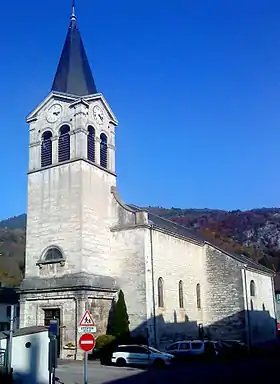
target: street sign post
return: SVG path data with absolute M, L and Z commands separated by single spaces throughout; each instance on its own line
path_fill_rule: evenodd
M 49 340 L 50 338 L 49 345 L 49 384 L 55 384 L 55 373 L 57 366 L 57 350 L 58 344 L 57 346 L 58 341 L 59 329 L 59 320 L 54 318 L 50 320 L 49 329 Z
M 8 367 L 7 365 L 8 370 L 8 374 L 11 375 L 12 371 L 12 346 L 14 327 L 14 323 L 15 317 L 14 319 L 15 311 L 15 306 L 13 305 L 11 305 L 10 322 L 9 340 L 8 349 Z
M 93 335 L 91 334 L 96 332 L 96 325 L 91 314 L 90 313 L 88 309 L 88 301 L 86 301 L 85 306 L 85 310 L 84 314 L 81 319 L 80 324 L 79 322 L 78 332 L 82 334 L 80 337 L 79 341 L 79 345 L 81 349 L 85 352 L 84 363 L 84 384 L 88 384 L 88 352 L 92 350 L 95 346 L 95 339 Z
M 85 352 L 89 352 L 93 349 L 94 349 L 96 342 L 94 336 L 91 334 L 84 334 L 80 336 L 79 343 L 80 348 Z
M 50 339 L 52 337 L 57 337 L 59 333 L 59 324 L 57 319 L 52 319 L 50 320 L 49 329 L 49 335 Z

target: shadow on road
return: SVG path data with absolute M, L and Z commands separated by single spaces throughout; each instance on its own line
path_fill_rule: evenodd
M 194 364 L 177 365 L 171 368 L 161 370 L 151 369 L 143 371 L 136 375 L 129 377 L 105 382 L 109 384 L 133 383 L 137 384 L 143 383 L 147 384 L 162 383 L 196 383 L 194 384 L 203 383 L 247 383 L 251 380 L 260 381 L 269 380 L 275 378 L 278 359 L 266 358 L 252 358 L 247 360 L 230 362 L 201 364 L 194 363 Z

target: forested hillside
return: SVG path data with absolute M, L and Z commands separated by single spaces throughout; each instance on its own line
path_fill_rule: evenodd
M 276 208 L 271 208 L 255 209 L 247 211 L 229 211 L 206 209 L 186 209 L 174 208 L 168 209 L 160 207 L 147 207 L 150 211 L 163 217 L 177 222 L 189 228 L 202 234 L 206 239 L 227 251 L 245 255 L 272 269 L 277 272 L 280 272 L 280 209 Z M 26 214 L 0 221 L 0 281 L 7 282 L 12 285 L 18 284 L 21 280 L 24 267 L 25 235 L 26 219 Z

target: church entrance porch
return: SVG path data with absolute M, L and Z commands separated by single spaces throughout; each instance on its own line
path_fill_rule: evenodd
M 107 329 L 109 314 L 116 291 L 115 289 L 101 289 L 101 287 L 95 289 L 91 288 L 78 289 L 78 286 L 71 289 L 66 289 L 36 290 L 22 290 L 20 302 L 20 328 L 37 325 L 49 326 L 51 319 L 55 318 L 59 320 L 59 357 L 63 359 L 82 360 L 83 354 L 78 345 L 79 341 L 78 327 L 85 310 L 86 303 L 96 323 L 97 329 L 96 336 L 106 333 Z

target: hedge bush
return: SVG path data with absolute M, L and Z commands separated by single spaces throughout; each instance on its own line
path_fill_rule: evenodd
M 96 342 L 96 349 L 99 350 L 110 344 L 114 341 L 115 341 L 116 337 L 112 335 L 109 335 L 105 334 L 97 337 Z

